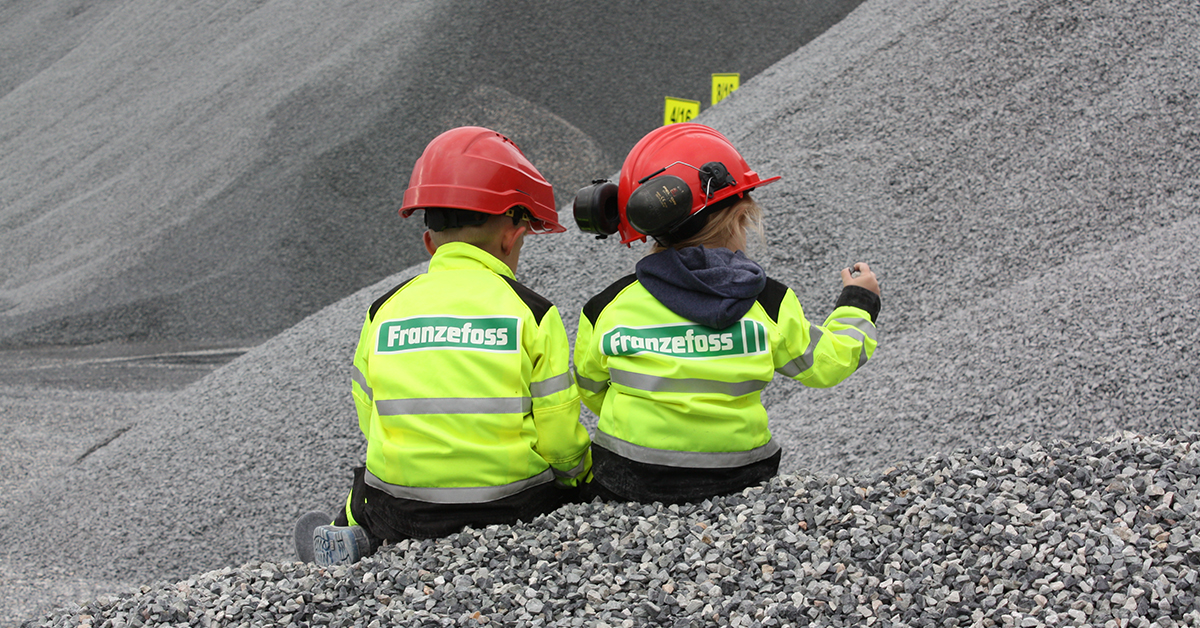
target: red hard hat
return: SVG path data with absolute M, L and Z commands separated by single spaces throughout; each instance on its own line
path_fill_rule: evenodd
M 499 133 L 482 127 L 467 126 L 448 130 L 431 141 L 415 164 L 400 212 L 401 216 L 408 217 L 417 209 L 442 208 L 460 209 L 489 214 L 502 214 L 517 206 L 526 208 L 530 215 L 530 231 L 534 233 L 554 233 L 566 231 L 557 219 L 553 188 L 513 142 Z
M 627 211 L 631 197 L 637 189 L 648 183 L 662 191 L 656 197 L 669 200 L 691 198 L 690 208 L 678 208 L 680 220 L 735 195 L 740 196 L 751 189 L 777 181 L 780 177 L 761 179 L 724 135 L 710 127 L 695 123 L 678 123 L 660 127 L 643 137 L 630 151 L 621 170 L 617 196 L 620 233 L 624 244 L 646 239 L 647 235 L 632 224 L 648 221 L 645 216 L 628 216 Z M 688 186 L 688 192 L 654 184 L 668 180 L 677 184 L 679 179 Z M 648 218 L 652 222 L 662 222 L 661 215 Z M 665 219 L 672 222 L 673 214 Z M 722 167 L 714 168 L 713 163 Z

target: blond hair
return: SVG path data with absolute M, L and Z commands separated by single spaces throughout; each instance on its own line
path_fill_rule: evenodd
M 650 252 L 655 253 L 671 248 L 680 249 L 693 246 L 704 246 L 708 248 L 716 248 L 721 247 L 732 248 L 731 244 L 746 236 L 750 232 L 755 233 L 760 241 L 765 241 L 763 226 L 763 210 L 747 193 L 733 205 L 708 217 L 704 227 L 696 234 L 684 240 L 665 247 L 655 240 Z

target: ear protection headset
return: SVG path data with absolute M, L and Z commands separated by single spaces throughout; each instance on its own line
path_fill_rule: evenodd
M 617 231 L 620 223 L 617 202 L 618 185 L 604 179 L 592 180 L 591 185 L 581 189 L 576 195 L 573 205 L 574 218 L 581 231 L 597 234 L 596 239 L 605 239 Z
M 573 214 L 581 231 L 596 233 L 599 240 L 620 231 L 623 244 L 653 236 L 660 243 L 682 241 L 698 233 L 710 215 L 734 204 L 750 189 L 777 181 L 779 176 L 763 180 L 752 170 L 724 136 L 710 127 L 693 123 L 682 123 L 660 127 L 648 134 L 631 150 L 622 169 L 620 185 L 607 180 L 595 180 L 576 194 Z M 699 168 L 688 161 L 697 157 L 710 159 Z M 695 171 L 698 175 L 693 179 L 683 167 Z
M 657 238 L 664 237 L 677 241 L 694 235 L 705 223 L 700 218 L 709 214 L 709 201 L 717 190 L 737 184 L 721 162 L 709 162 L 700 168 L 678 161 L 638 180 L 639 186 L 631 195 L 626 204 L 626 216 L 630 225 L 642 234 Z M 617 231 L 620 223 L 617 202 L 618 185 L 606 180 L 595 180 L 591 185 L 580 190 L 576 197 L 573 209 L 577 225 L 584 231 L 597 233 L 597 239 L 603 239 Z M 693 213 L 693 196 L 689 185 L 678 176 L 659 174 L 677 163 L 699 171 L 700 189 L 705 191 L 704 204 Z

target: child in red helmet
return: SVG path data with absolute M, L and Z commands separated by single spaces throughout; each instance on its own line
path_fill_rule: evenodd
M 356 469 L 350 495 L 336 518 L 317 511 L 303 516 L 294 530 L 300 559 L 325 565 L 352 563 L 373 552 L 383 541 L 444 536 L 470 526 L 529 520 L 572 499 L 590 470 L 589 436 L 579 420 L 580 399 L 569 369 L 569 344 L 557 308 L 513 278 L 526 232 L 561 233 L 551 186 L 508 138 L 479 126 L 448 130 L 430 142 L 415 165 L 400 213 L 405 217 L 424 209 L 426 250 L 432 255 L 428 271 L 387 292 L 368 309 L 353 362 L 352 389 L 360 428 L 367 441 L 366 464 Z
M 830 316 L 819 326 L 807 320 L 793 290 L 772 279 L 744 254 L 749 230 L 761 233 L 762 211 L 748 193 L 779 178 L 761 179 L 721 133 L 700 124 L 686 123 L 662 127 L 645 136 L 627 155 L 618 185 L 606 182 L 583 189 L 576 199 L 576 219 L 581 228 L 604 236 L 620 231 L 623 243 L 654 238 L 653 251 L 637 263 L 636 272 L 615 282 L 584 305 L 576 339 L 574 363 L 583 402 L 600 417 L 593 439 L 593 493 L 609 499 L 672 503 L 687 502 L 739 491 L 776 475 L 783 450 L 772 437 L 760 394 L 777 372 L 814 387 L 835 386 L 866 363 L 875 350 L 880 287 L 872 270 L 863 262 L 840 271 L 844 287 Z

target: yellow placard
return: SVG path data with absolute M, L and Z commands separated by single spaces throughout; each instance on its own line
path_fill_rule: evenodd
M 726 97 L 732 92 L 737 90 L 740 84 L 740 73 L 714 73 L 712 76 L 712 104 L 715 105 Z
M 665 98 L 664 125 L 668 125 L 681 122 L 688 122 L 699 114 L 700 110 L 700 101 L 668 97 Z

